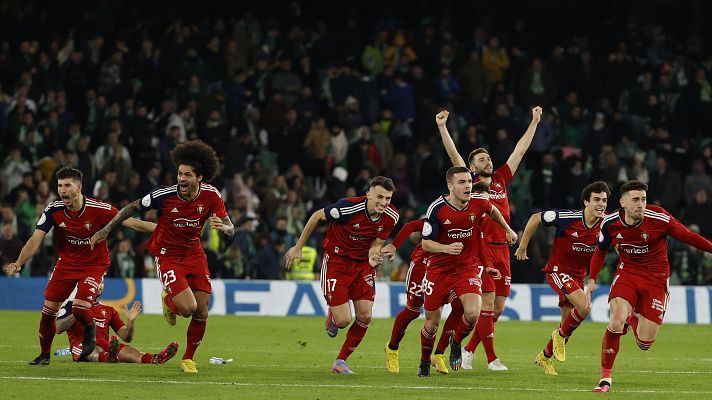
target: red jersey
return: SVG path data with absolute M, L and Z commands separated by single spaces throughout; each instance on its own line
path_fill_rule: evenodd
M 326 218 L 329 224 L 326 236 L 322 244 L 325 252 L 365 263 L 368 259 L 368 252 L 373 242 L 377 238 L 383 240 L 387 239 L 400 218 L 397 210 L 393 205 L 389 205 L 377 219 L 372 219 L 367 210 L 367 197 L 361 195 L 360 197 L 346 198 L 340 200 L 335 203 L 324 208 Z
M 591 227 L 586 226 L 583 210 L 544 210 L 541 214 L 542 225 L 549 227 L 556 226 L 556 232 L 548 263 L 542 270 L 546 272 L 563 272 L 575 278 L 581 278 L 585 276 L 592 257 L 595 252 L 601 220 Z
M 37 223 L 35 228 L 47 232 L 54 227 L 58 254 L 57 267 L 61 267 L 66 270 L 84 270 L 88 268 L 107 268 L 110 264 L 110 257 L 106 241 L 97 244 L 92 252 L 90 248 L 90 240 L 93 235 L 111 221 L 118 212 L 116 208 L 107 203 L 83 196 L 83 205 L 76 213 L 65 208 L 62 201 L 54 201 L 47 206 Z
M 422 240 L 431 240 L 445 245 L 460 242 L 464 245 L 462 252 L 458 255 L 452 255 L 444 253 L 427 253 L 428 262 L 427 269 L 443 273 L 459 273 L 464 268 L 469 268 L 475 263 L 479 265 L 480 255 L 480 235 L 482 222 L 492 210 L 493 206 L 486 197 L 474 193 L 464 209 L 459 209 L 448 202 L 443 195 L 430 205 L 427 211 L 422 233 Z
M 708 252 L 712 252 L 712 243 L 698 235 L 690 231 L 660 206 L 648 205 L 644 213 L 643 219 L 636 225 L 631 226 L 625 223 L 625 210 L 621 209 L 604 218 L 599 236 L 598 248 L 591 264 L 591 277 L 595 280 L 602 265 L 606 250 L 612 245 L 618 250 L 620 260 L 617 269 L 636 276 L 657 281 L 666 280 L 670 274 L 670 270 L 667 254 L 667 235 L 671 235 L 677 239 Z
M 490 192 L 489 200 L 501 213 L 508 224 L 510 223 L 510 211 L 509 207 L 507 187 L 513 175 L 509 166 L 505 163 L 492 174 L 489 188 Z M 485 244 L 490 243 L 507 244 L 506 233 L 502 227 L 490 218 L 483 221 L 482 226 L 483 239 Z M 478 182 L 482 180 L 479 174 L 471 173 L 473 182 Z
M 147 248 L 154 256 L 163 255 L 174 257 L 183 257 L 190 254 L 204 254 L 200 239 L 203 226 L 210 216 L 214 214 L 221 219 L 228 215 L 220 193 L 214 186 L 205 183 L 201 183 L 196 197 L 192 200 L 185 200 L 178 193 L 177 185 L 156 189 L 142 198 L 140 202 L 142 209 L 146 210 L 152 208 L 158 210 L 157 226 L 150 239 Z
M 109 341 L 109 328 L 116 332 L 125 325 L 120 317 L 118 312 L 112 307 L 99 302 L 94 304 L 91 310 L 96 327 L 96 344 L 101 347 L 104 351 L 108 351 Z M 78 349 L 81 354 L 81 346 L 83 339 L 84 327 L 77 319 L 67 331 L 72 352 L 77 351 L 74 349 Z M 71 308 L 72 302 L 69 302 L 63 307 L 66 314 L 71 314 Z

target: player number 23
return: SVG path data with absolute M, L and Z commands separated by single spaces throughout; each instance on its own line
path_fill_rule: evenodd
M 163 285 L 167 287 L 170 284 L 176 281 L 176 277 L 174 271 L 175 270 L 168 270 L 162 274 Z

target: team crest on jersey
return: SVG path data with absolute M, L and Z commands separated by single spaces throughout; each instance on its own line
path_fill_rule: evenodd
M 106 310 L 102 310 L 101 312 L 104 317 L 106 317 Z
M 649 235 L 647 233 L 643 233 L 642 236 L 642 237 L 646 242 L 648 239 Z
M 377 231 L 377 233 L 381 233 L 383 230 L 384 229 L 383 226 L 378 226 Z
M 469 216 L 471 222 L 474 222 L 475 217 L 474 213 L 470 213 Z
M 494 184 L 493 186 L 498 188 L 502 188 L 502 185 L 499 183 L 494 183 Z
M 198 213 L 202 213 L 204 209 L 204 208 L 203 204 L 199 204 L 197 209 L 198 211 Z
M 89 222 L 85 222 L 84 225 L 84 226 L 86 230 L 90 230 L 92 226 L 93 225 Z

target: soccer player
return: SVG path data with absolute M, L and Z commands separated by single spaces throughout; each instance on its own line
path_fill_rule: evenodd
M 157 354 L 145 353 L 134 347 L 119 343 L 117 336 L 109 336 L 109 326 L 126 343 L 131 342 L 134 334 L 134 322 L 137 316 L 141 311 L 141 301 L 135 301 L 131 308 L 124 306 L 124 312 L 127 318 L 127 323 L 124 323 L 115 309 L 102 303 L 98 299 L 103 293 L 104 285 L 102 281 L 91 311 L 96 327 L 96 346 L 92 354 L 87 357 L 87 361 L 93 362 L 163 364 L 172 358 L 178 350 L 178 343 L 174 341 Z M 83 327 L 76 319 L 72 313 L 72 300 L 66 302 L 57 316 L 56 329 L 56 335 L 66 331 L 68 336 L 73 360 L 77 362 L 82 349 Z
M 594 392 L 609 392 L 612 384 L 612 368 L 619 349 L 620 337 L 626 334 L 630 326 L 641 350 L 648 350 L 654 342 L 663 319 L 669 295 L 668 287 L 670 272 L 670 267 L 667 256 L 667 235 L 712 254 L 712 242 L 692 232 L 661 207 L 647 204 L 646 192 L 649 186 L 641 182 L 633 180 L 623 184 L 620 189 L 620 209 L 604 218 L 601 227 L 598 245 L 590 264 L 589 289 L 589 302 L 598 275 L 604 263 L 606 252 L 612 246 L 617 250 L 620 260 L 609 294 L 610 320 L 602 341 L 601 364 L 601 378 Z
M 72 307 L 72 311 L 76 318 L 83 326 L 83 347 L 79 360 L 84 362 L 95 346 L 95 326 L 91 312 L 97 291 L 110 264 L 109 248 L 104 244 L 95 249 L 90 244 L 91 236 L 110 221 L 116 214 L 118 210 L 109 204 L 82 195 L 82 171 L 64 166 L 56 172 L 60 200 L 48 204 L 36 225 L 34 233 L 23 247 L 16 261 L 3 267 L 6 274 L 15 274 L 36 253 L 49 230 L 54 227 L 57 244 L 58 258 L 45 290 L 45 299 L 39 327 L 40 355 L 28 364 L 33 365 L 48 365 L 50 361 L 50 351 L 55 332 L 55 318 L 62 303 L 76 287 L 77 291 Z M 122 225 L 141 232 L 151 232 L 156 228 L 155 224 L 130 218 L 124 221 Z
M 148 242 L 148 250 L 155 258 L 157 275 L 165 287 L 162 294 L 164 316 L 170 325 L 175 325 L 177 313 L 186 318 L 192 317 L 187 330 L 187 346 L 181 362 L 181 369 L 187 373 L 198 373 L 193 357 L 204 336 L 211 293 L 210 276 L 205 253 L 201 245 L 200 236 L 204 224 L 209 220 L 211 226 L 229 238 L 234 235 L 234 228 L 229 218 L 219 191 L 209 183 L 216 175 L 219 163 L 215 150 L 198 139 L 177 145 L 171 154 L 174 164 L 178 167 L 177 185 L 157 189 L 124 207 L 108 225 L 92 236 L 91 243 L 95 244 L 105 239 L 110 231 L 117 225 L 140 209 L 146 210 L 153 208 L 159 211 L 158 225 Z
M 498 358 L 494 349 L 494 324 L 504 310 L 506 299 L 510 293 L 511 274 L 510 267 L 510 255 L 504 231 L 492 221 L 485 220 L 482 227 L 484 236 L 485 265 L 496 268 L 500 271 L 502 278 L 496 279 L 486 273 L 482 278 L 482 309 L 477 327 L 464 352 L 462 362 L 462 369 L 472 369 L 473 352 L 481 340 L 484 346 L 490 370 L 503 371 L 508 369 Z M 514 150 L 505 164 L 494 171 L 492 162 L 487 150 L 483 148 L 474 149 L 468 156 L 468 164 L 475 182 L 482 181 L 489 184 L 491 203 L 498 208 L 508 223 L 510 219 L 507 186 L 531 143 L 542 114 L 542 107 L 533 107 L 532 112 L 532 119 L 527 129 L 517 143 Z M 446 123 L 449 112 L 443 111 L 436 115 L 436 122 L 445 148 L 454 166 L 466 166 L 447 130 Z M 450 314 L 443 330 L 454 327 L 456 315 Z
M 375 296 L 375 268 L 382 266 L 383 256 L 394 257 L 393 248 L 382 252 L 385 241 L 398 221 L 399 215 L 396 208 L 390 204 L 395 188 L 391 179 L 382 176 L 378 176 L 373 179 L 365 196 L 341 199 L 335 203 L 317 211 L 310 217 L 295 245 L 286 252 L 285 259 L 285 266 L 288 270 L 294 261 L 300 259 L 302 248 L 317 225 L 324 220 L 330 223 L 323 244 L 323 255 L 321 269 L 321 282 L 323 294 L 329 307 L 325 325 L 328 336 L 335 337 L 340 329 L 347 327 L 351 321 L 351 312 L 348 300 L 353 300 L 356 315 L 355 320 L 348 331 L 342 348 L 331 368 L 332 373 L 349 374 L 353 373 L 345 361 L 363 339 L 371 320 L 373 303 Z
M 518 260 L 526 260 L 528 243 L 539 225 L 556 228 L 556 233 L 549 260 L 542 271 L 546 272 L 546 280 L 559 297 L 559 307 L 561 311 L 561 324 L 551 335 L 546 347 L 535 357 L 535 363 L 542 367 L 546 375 L 557 375 L 551 355 L 559 362 L 565 361 L 565 343 L 579 325 L 583 322 L 590 312 L 591 305 L 584 291 L 584 278 L 596 247 L 600 230 L 600 223 L 604 217 L 610 190 L 606 183 L 599 181 L 587 185 L 582 191 L 581 200 L 584 206 L 583 210 L 560 210 L 556 209 L 544 210 L 531 216 L 525 228 L 515 255 Z
M 470 171 L 465 167 L 450 167 L 446 174 L 449 194 L 441 196 L 430 205 L 427 211 L 422 233 L 422 246 L 425 251 L 428 262 L 427 269 L 423 282 L 424 304 L 426 320 L 421 333 L 421 361 L 418 373 L 419 377 L 430 377 L 431 355 L 440 318 L 442 306 L 456 296 L 462 304 L 463 312 L 460 322 L 451 340 L 451 356 L 460 359 L 460 343 L 472 330 L 480 314 L 482 275 L 484 264 L 480 261 L 484 256 L 481 235 L 481 230 L 485 215 L 489 215 L 505 229 L 507 242 L 515 243 L 517 236 L 506 222 L 501 214 L 488 200 L 487 183 L 478 183 L 473 187 Z M 441 353 L 434 356 L 437 371 L 447 370 Z

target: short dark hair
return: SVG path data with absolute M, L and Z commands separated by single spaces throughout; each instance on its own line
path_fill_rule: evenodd
M 643 191 L 647 191 L 648 189 L 648 185 L 642 182 L 635 180 L 631 180 L 626 182 L 621 186 L 620 191 L 621 196 L 630 191 L 638 190 Z
M 489 154 L 488 150 L 484 148 L 481 147 L 474 150 L 469 154 L 468 159 L 468 164 L 472 164 L 473 160 L 477 155 L 482 153 Z
M 214 149 L 205 143 L 199 140 L 193 140 L 177 145 L 171 153 L 172 159 L 176 167 L 183 165 L 191 166 L 194 170 L 197 176 L 202 176 L 204 182 L 209 182 L 213 180 L 217 173 L 219 165 L 218 157 Z
M 388 191 L 393 192 L 395 191 L 395 187 L 393 182 L 392 179 L 382 176 L 376 176 L 376 178 L 375 176 L 371 182 L 370 187 L 371 188 L 375 188 L 373 187 L 380 186 L 384 188 L 384 189 Z
M 82 182 L 83 174 L 80 170 L 74 168 L 68 167 L 63 167 L 58 170 L 56 174 L 57 180 L 66 179 L 72 179 Z
M 448 169 L 446 173 L 446 178 L 447 182 L 450 182 L 454 175 L 460 173 L 470 173 L 470 171 L 468 168 L 461 166 L 453 166 Z
M 610 189 L 607 183 L 600 181 L 595 182 L 591 183 L 584 187 L 581 193 L 581 202 L 590 201 L 591 193 L 606 193 L 607 197 L 610 197 L 611 193 Z
M 485 193 L 489 193 L 489 185 L 488 183 L 483 181 L 479 181 L 479 182 L 474 183 L 472 187 L 472 192 Z

